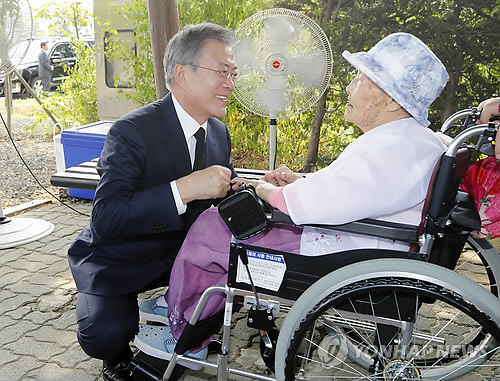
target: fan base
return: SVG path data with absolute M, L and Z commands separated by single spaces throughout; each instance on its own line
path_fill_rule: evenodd
M 0 249 L 4 249 L 16 247 L 20 245 L 34 241 L 44 237 L 51 233 L 54 229 L 54 225 L 51 223 L 44 220 L 31 218 L 11 218 L 3 221 L 0 225 Z

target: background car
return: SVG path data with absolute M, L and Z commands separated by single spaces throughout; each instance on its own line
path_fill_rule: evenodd
M 37 38 L 32 40 L 25 56 L 21 63 L 16 66 L 17 70 L 31 87 L 37 92 L 42 90 L 42 83 L 38 73 L 38 55 L 41 49 L 40 44 L 43 41 L 48 41 L 48 52 L 49 59 L 54 68 L 51 84 L 51 88 L 56 88 L 68 75 L 65 66 L 71 68 L 75 65 L 77 58 L 74 52 L 73 44 L 69 39 L 52 38 L 47 37 L 43 38 Z M 27 96 L 28 92 L 16 75 L 12 75 L 12 93 L 23 96 Z M 4 75 L 0 75 L 0 95 L 4 95 Z M 83 39 L 90 47 L 94 48 L 94 39 Z

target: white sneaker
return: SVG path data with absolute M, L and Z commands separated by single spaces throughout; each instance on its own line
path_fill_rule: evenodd
M 148 355 L 170 361 L 174 353 L 174 349 L 177 342 L 173 336 L 169 326 L 158 326 L 139 324 L 139 333 L 135 336 L 134 345 L 140 350 Z M 208 349 L 206 348 L 196 353 L 186 352 L 183 356 L 189 357 L 200 360 L 206 360 L 208 353 Z M 180 360 L 178 364 L 194 370 L 198 370 L 202 369 L 202 366 L 192 364 L 188 364 Z
M 169 324 L 168 313 L 168 307 L 164 299 L 163 295 L 156 298 L 148 300 L 144 300 L 139 307 L 139 316 L 140 320 L 144 321 L 157 322 L 167 325 Z

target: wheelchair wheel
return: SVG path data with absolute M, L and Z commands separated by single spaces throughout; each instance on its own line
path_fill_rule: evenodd
M 496 296 L 498 296 L 498 279 L 500 279 L 500 256 L 496 249 L 492 246 L 490 242 L 484 239 L 478 239 L 473 237 L 469 237 L 467 243 L 470 249 L 466 248 L 463 252 L 456 265 L 454 271 L 480 284 Z
M 278 381 L 298 379 L 306 380 L 316 378 L 390 380 L 450 380 L 461 376 L 484 364 L 499 349 L 500 335 L 500 301 L 488 291 L 475 283 L 451 271 L 431 264 L 407 260 L 390 260 L 382 259 L 362 262 L 337 270 L 318 281 L 299 298 L 288 314 L 282 326 L 276 349 L 276 376 Z

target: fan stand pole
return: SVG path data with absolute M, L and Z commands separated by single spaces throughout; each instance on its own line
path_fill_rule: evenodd
M 43 104 L 43 103 L 38 96 L 31 87 L 17 70 L 14 69 L 14 73 L 16 74 L 18 78 L 25 87 L 28 92 L 34 97 L 48 116 L 54 123 L 54 124 L 58 124 L 58 122 L 53 115 Z
M 4 89 L 5 103 L 7 114 L 7 120 L 6 122 L 9 133 L 13 132 L 12 131 L 11 127 L 12 115 L 12 75 L 10 71 L 6 76 L 5 78 Z
M 270 130 L 269 151 L 269 170 L 274 170 L 276 166 L 277 146 L 277 121 L 275 118 L 271 118 L 270 121 Z
M 0 249 L 4 249 L 16 247 L 20 245 L 34 241 L 44 237 L 51 233 L 54 229 L 54 225 L 47 221 L 41 219 L 29 218 L 20 218 L 16 217 L 10 218 L 4 216 L 1 199 L 0 197 Z

